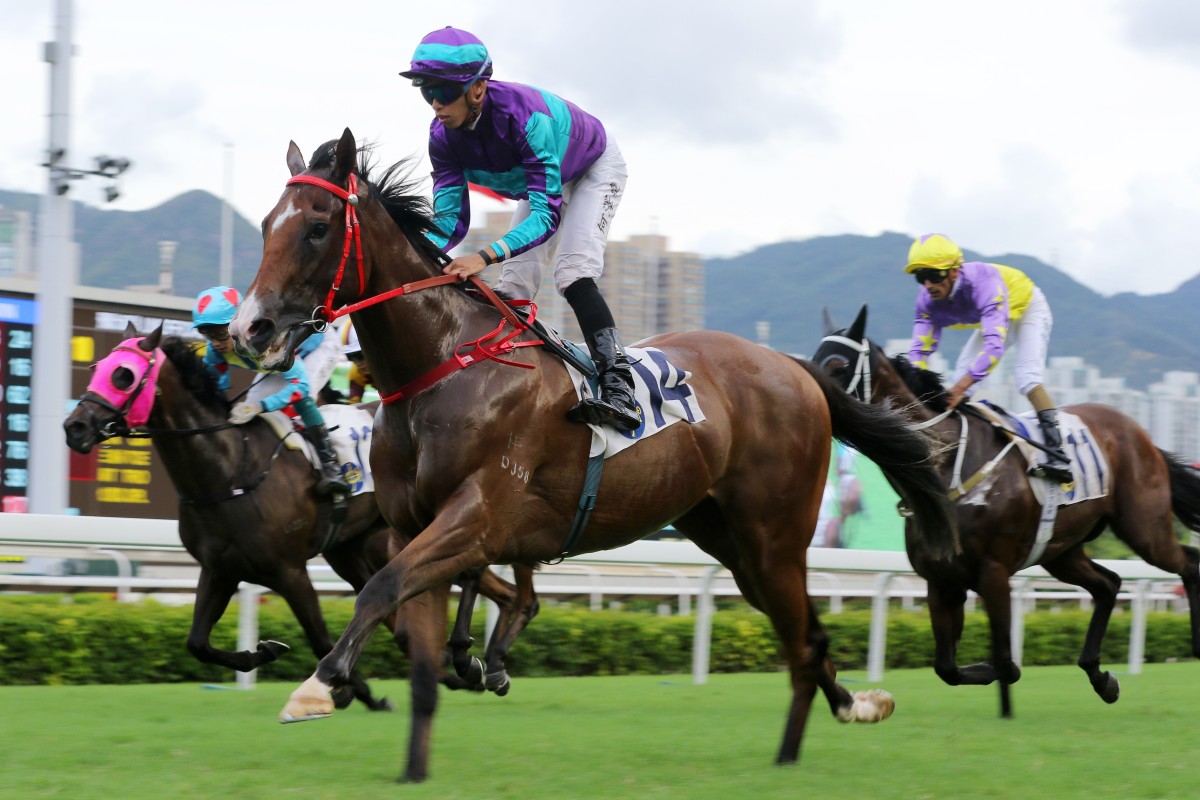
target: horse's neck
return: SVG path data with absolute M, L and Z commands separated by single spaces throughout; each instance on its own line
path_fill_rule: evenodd
M 179 493 L 184 496 L 200 496 L 209 494 L 214 486 L 228 487 L 242 468 L 242 431 L 236 429 L 181 435 L 163 433 L 153 437 L 154 444 L 171 479 Z M 226 420 L 222 414 L 198 401 L 175 377 L 167 375 L 164 381 L 160 375 L 159 393 L 147 424 L 151 430 L 182 431 L 217 425 Z
M 905 416 L 915 422 L 925 422 L 938 415 L 921 402 L 886 359 L 882 359 L 874 372 L 872 394 L 877 403 L 881 398 L 887 400 Z
M 499 314 L 472 300 L 452 285 L 437 286 L 381 302 L 354 314 L 354 323 L 377 389 L 385 395 L 418 378 L 452 358 L 458 345 L 478 338 L 499 324 Z M 412 246 L 405 241 L 401 245 L 377 251 L 385 257 L 378 258 L 363 297 L 373 297 L 405 284 L 442 274 L 423 263 Z

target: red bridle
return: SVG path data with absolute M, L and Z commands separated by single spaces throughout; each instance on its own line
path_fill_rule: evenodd
M 472 276 L 469 280 L 500 312 L 503 318 L 497 328 L 477 340 L 459 345 L 450 359 L 417 379 L 406 384 L 396 391 L 380 395 L 383 404 L 390 404 L 422 391 L 455 371 L 485 360 L 490 360 L 516 367 L 532 369 L 535 365 L 523 364 L 499 358 L 498 353 L 508 354 L 517 347 L 542 345 L 543 341 L 514 342 L 510 341 L 524 331 L 531 329 L 529 324 L 536 318 L 536 306 L 530 302 L 528 321 L 521 319 L 479 278 Z M 365 291 L 365 283 L 360 226 L 357 213 L 357 174 L 350 173 L 347 190 L 325 179 L 305 174 L 292 176 L 286 185 L 308 184 L 323 188 L 346 202 L 345 217 L 346 231 L 342 257 L 324 306 L 314 309 L 313 319 L 327 324 L 338 318 L 389 299 L 424 289 L 462 282 L 458 275 L 443 275 L 412 282 L 334 310 L 332 306 L 340 288 L 353 240 L 357 264 L 360 298 Z M 511 324 L 515 331 L 498 339 L 505 326 Z

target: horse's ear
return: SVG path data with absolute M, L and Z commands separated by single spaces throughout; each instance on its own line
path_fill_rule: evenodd
M 829 309 L 827 306 L 823 306 L 822 311 L 822 318 L 826 336 L 836 333 L 837 329 Z
M 139 348 L 146 352 L 153 352 L 160 344 L 163 333 L 164 323 L 160 322 L 159 326 L 153 331 L 141 339 L 138 344 Z
M 139 334 L 136 328 L 131 321 L 127 321 L 126 328 L 123 335 L 125 339 L 136 338 Z
M 289 141 L 289 146 L 287 156 L 287 165 L 292 176 L 296 176 L 305 170 L 306 167 L 302 152 L 294 141 Z
M 861 308 L 857 316 L 847 332 L 847 337 L 854 340 L 860 340 L 865 338 L 865 333 L 868 311 L 866 303 Z
M 356 169 L 357 147 L 355 138 L 348 126 L 344 131 L 336 147 L 334 173 L 333 178 L 335 183 L 341 183 Z

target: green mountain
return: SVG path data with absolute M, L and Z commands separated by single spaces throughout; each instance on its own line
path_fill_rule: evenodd
M 118 289 L 141 284 L 157 284 L 159 268 L 158 241 L 177 241 L 178 245 L 173 260 L 173 289 L 175 295 L 191 297 L 219 281 L 221 214 L 222 201 L 205 191 L 188 192 L 154 208 L 130 212 L 98 209 L 79 202 L 74 202 L 75 238 L 82 248 L 80 284 L 96 287 Z M 261 259 L 262 239 L 259 229 L 235 213 L 233 217 L 233 284 L 243 290 L 254 277 Z M 34 194 L 0 191 L 0 206 L 37 213 L 40 197 Z
M 864 302 L 870 309 L 869 333 L 876 341 L 909 336 L 916 286 L 899 268 L 912 239 L 905 234 L 885 233 L 874 237 L 843 235 L 768 244 L 740 256 L 706 260 L 707 327 L 756 339 L 756 322 L 770 322 L 770 345 L 789 352 L 812 353 L 822 337 L 822 307 L 828 307 L 839 325 L 847 325 Z M 1125 378 L 1129 386 L 1143 388 L 1169 370 L 1197 370 L 1196 343 L 1200 338 L 1200 274 L 1172 292 L 1148 297 L 1125 293 L 1106 298 L 1039 260 L 1018 254 L 981 254 L 967 251 L 967 258 L 1001 262 L 1025 271 L 1047 294 L 1055 319 L 1050 355 L 1078 355 L 1107 375 Z M 219 281 L 221 200 L 205 191 L 191 191 L 154 208 L 133 212 L 103 210 L 75 202 L 76 238 L 82 249 L 81 283 L 106 289 L 158 283 L 158 240 L 179 242 L 174 259 L 174 293 L 188 298 Z M 260 262 L 262 243 L 259 228 L 234 213 L 233 285 L 244 289 L 252 279 Z M 0 191 L 0 205 L 37 213 L 39 195 Z M 951 332 L 942 347 L 952 361 L 966 334 Z
M 844 235 L 766 245 L 736 257 L 706 260 L 706 326 L 755 339 L 757 321 L 770 322 L 770 344 L 777 349 L 799 353 L 813 353 L 823 335 L 822 308 L 828 306 L 838 326 L 848 325 L 864 302 L 869 308 L 868 332 L 875 341 L 909 337 L 917 287 L 900 269 L 912 238 L 904 234 L 885 233 L 875 237 Z M 1054 316 L 1050 355 L 1079 355 L 1109 377 L 1124 377 L 1128 386 L 1142 388 L 1159 379 L 1166 370 L 1200 370 L 1194 342 L 1200 341 L 1200 275 L 1173 292 L 1146 297 L 1125 293 L 1106 298 L 1038 259 L 1016 254 L 980 254 L 967 250 L 966 259 L 999 262 L 1025 271 L 1046 294 Z M 952 362 L 967 334 L 951 331 L 943 344 L 943 351 Z

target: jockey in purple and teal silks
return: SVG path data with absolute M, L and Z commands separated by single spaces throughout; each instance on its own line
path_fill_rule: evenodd
M 232 409 L 229 421 L 237 426 L 248 422 L 260 413 L 280 410 L 291 404 L 304 423 L 304 435 L 314 446 L 322 463 L 322 477 L 317 486 L 318 493 L 350 493 L 350 486 L 341 479 L 342 472 L 321 412 L 310 394 L 309 377 L 303 358 L 306 347 L 319 346 L 320 334 L 314 334 L 297 348 L 297 356 L 289 370 L 278 372 L 265 371 L 260 363 L 236 352 L 228 328 L 240 301 L 238 290 L 225 286 L 216 286 L 199 293 L 193 309 L 193 327 L 207 340 L 202 362 L 217 379 L 219 389 L 228 390 L 230 384 L 229 367 L 233 366 L 259 373 L 267 373 L 268 377 L 251 387 L 244 400 Z
M 1042 476 L 1063 482 L 1071 482 L 1070 461 L 1063 451 L 1056 407 L 1042 383 L 1053 316 L 1042 292 L 1023 272 L 1007 266 L 982 262 L 964 262 L 962 251 L 945 235 L 931 234 L 919 238 L 911 245 L 906 272 L 913 274 L 922 288 L 918 294 L 909 359 L 916 366 L 926 369 L 928 357 L 937 349 L 943 328 L 976 328 L 964 346 L 956 364 L 953 384 L 947 391 L 950 409 L 971 394 L 971 387 L 992 372 L 1011 344 L 1015 355 L 1014 376 L 1020 390 L 1034 407 L 1050 453 L 1048 460 L 1036 468 Z
M 600 374 L 601 398 L 588 398 L 568 410 L 570 420 L 633 430 L 641 424 L 630 366 L 621 346 L 612 314 L 595 283 L 602 273 L 607 236 L 627 178 L 624 158 L 599 120 L 552 93 L 522 84 L 492 80 L 492 61 L 484 44 L 471 33 L 448 27 L 426 35 L 414 52 L 409 70 L 400 73 L 418 87 L 435 114 L 430 130 L 429 154 L 433 168 L 435 222 L 442 235 L 431 237 L 440 246 L 450 249 L 463 239 L 470 225 L 468 183 L 474 183 L 519 202 L 510 231 L 475 254 L 455 258 L 443 271 L 466 279 L 492 264 L 504 262 L 496 291 L 508 299 L 533 299 L 540 285 L 543 267 L 555 254 L 555 285 L 574 311 Z

